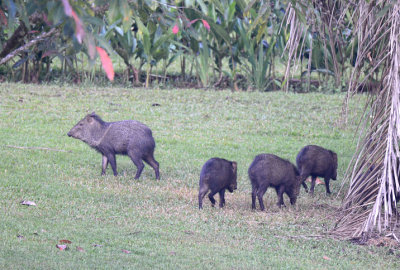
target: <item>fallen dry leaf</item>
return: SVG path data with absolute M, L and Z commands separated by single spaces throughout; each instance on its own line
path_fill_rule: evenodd
M 68 246 L 66 245 L 56 245 L 56 247 L 60 250 L 67 250 L 68 248 Z
M 127 235 L 135 235 L 143 232 L 141 231 L 134 231 L 136 232 L 132 232 Z
M 317 177 L 316 180 L 316 185 L 323 184 L 324 182 Z M 311 177 L 308 177 L 306 181 L 309 182 L 313 181 L 312 180 Z
M 73 243 L 69 240 L 63 239 L 64 240 L 59 240 L 59 243 L 64 244 L 69 244 Z
M 22 203 L 20 204 L 25 205 L 32 206 L 36 206 L 36 203 L 32 201 L 24 200 L 20 202 Z
M 84 252 L 86 251 L 82 248 L 78 246 L 77 245 L 76 250 L 80 252 Z

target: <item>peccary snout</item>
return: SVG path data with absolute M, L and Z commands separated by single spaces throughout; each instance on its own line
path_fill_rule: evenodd
M 256 196 L 258 199 L 261 211 L 265 209 L 263 201 L 263 196 L 269 187 L 275 188 L 278 197 L 278 201 L 277 205 L 280 207 L 285 206 L 283 198 L 283 193 L 285 193 L 289 196 L 291 205 L 295 205 L 299 192 L 301 183 L 299 173 L 296 167 L 290 162 L 272 154 L 260 154 L 255 157 L 248 170 L 248 174 L 252 185 L 252 209 L 256 209 Z
M 66 135 L 81 140 L 102 154 L 102 175 L 105 174 L 107 166 L 110 162 L 115 177 L 117 175 L 116 154 L 128 155 L 137 168 L 135 179 L 139 178 L 144 167 L 143 161 L 150 165 L 155 170 L 156 179 L 159 179 L 159 164 L 154 158 L 155 141 L 152 135 L 152 131 L 144 124 L 138 121 L 129 120 L 114 122 L 106 122 L 93 112 L 87 115 L 74 126 Z
M 235 180 L 235 183 L 233 183 L 227 187 L 228 191 L 231 193 L 233 193 L 234 190 L 237 190 L 237 183 Z M 235 163 L 236 165 L 236 162 Z
M 229 161 L 224 159 L 218 158 L 210 158 L 203 166 L 200 175 L 198 201 L 199 199 L 199 209 L 202 209 L 202 202 L 204 197 L 207 193 L 209 191 L 208 197 L 211 203 L 214 208 L 215 202 L 214 195 L 219 192 L 220 200 L 219 206 L 222 208 L 225 204 L 225 191 L 227 188 L 230 193 L 237 189 L 237 163 L 234 161 Z
M 338 165 L 337 154 L 330 150 L 321 147 L 316 145 L 307 145 L 301 149 L 296 158 L 297 167 L 300 172 L 303 187 L 304 187 L 307 192 L 308 188 L 305 181 L 308 176 L 312 177 L 310 192 L 313 196 L 316 179 L 318 177 L 324 178 L 326 190 L 326 194 L 331 194 L 329 185 L 330 179 L 337 180 L 337 167 Z

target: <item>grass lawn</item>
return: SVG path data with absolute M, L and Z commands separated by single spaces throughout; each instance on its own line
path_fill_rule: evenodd
M 120 88 L 79 88 L 75 86 L 50 86 L 11 84 L 0 84 L 0 269 L 283 269 L 400 269 L 400 251 L 387 248 L 360 246 L 326 237 L 314 237 L 327 233 L 335 223 L 343 192 L 337 196 L 343 176 L 356 145 L 354 138 L 357 122 L 353 121 L 345 128 L 337 126 L 344 95 L 274 93 L 233 93 L 229 91 L 124 89 Z M 337 152 L 339 160 L 338 181 L 331 181 L 332 196 L 326 196 L 323 184 L 316 187 L 316 196 L 311 199 L 302 188 L 296 207 L 291 207 L 285 195 L 286 208 L 278 210 L 275 190 L 268 190 L 264 197 L 266 212 L 251 211 L 250 183 L 247 174 L 247 168 L 258 153 L 273 153 L 294 162 L 298 151 L 307 144 L 317 144 Z M 156 142 L 155 157 L 160 164 L 161 180 L 156 182 L 152 168 L 146 166 L 139 181 L 133 179 L 136 169 L 128 157 L 117 156 L 119 177 L 114 177 L 109 166 L 106 176 L 101 177 L 101 155 L 80 141 L 67 137 L 66 132 L 88 113 L 95 110 L 106 122 L 133 118 L 146 124 L 152 129 Z M 233 193 L 226 193 L 226 208 L 212 208 L 208 199 L 204 201 L 204 209 L 199 212 L 197 198 L 200 167 L 212 156 L 238 161 L 238 189 Z M 364 97 L 358 97 L 350 104 L 353 119 L 362 112 Z M 56 246 L 62 240 L 69 240 L 68 250 L 61 251 Z M 34 201 L 38 206 L 20 205 L 21 200 Z

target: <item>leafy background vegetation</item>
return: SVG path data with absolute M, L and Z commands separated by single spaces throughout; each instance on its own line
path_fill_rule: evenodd
M 304 29 L 308 34 L 302 37 L 303 52 L 300 57 L 304 63 L 291 72 L 297 78 L 288 82 L 283 66 L 289 59 L 285 48 L 288 44 L 292 24 L 287 22 L 289 7 L 292 3 L 296 11 L 307 13 L 301 1 L 270 1 L 225 0 L 217 1 L 190 0 L 180 1 L 122 0 L 108 1 L 101 0 L 89 1 L 29 1 L 9 0 L 1 2 L 0 9 L 0 37 L 1 57 L 10 56 L 7 66 L 3 66 L 2 75 L 4 80 L 31 82 L 38 82 L 58 80 L 79 83 L 86 82 L 97 83 L 106 77 L 99 70 L 100 64 L 95 64 L 96 46 L 106 49 L 117 71 L 116 82 L 120 84 L 150 87 L 155 84 L 176 87 L 231 88 L 237 90 L 257 89 L 263 91 L 280 89 L 290 85 L 296 91 L 326 90 L 341 91 L 348 74 L 343 72 L 351 64 L 353 44 L 348 36 L 352 34 L 350 28 L 342 35 L 331 35 L 327 29 Z M 326 14 L 324 8 L 317 6 L 313 9 L 320 22 Z M 303 22 L 311 23 L 313 19 L 299 15 Z M 17 50 L 26 43 L 32 44 L 23 50 Z M 343 24 L 351 24 L 349 17 Z M 313 79 L 307 81 L 305 75 Z M 337 68 L 339 61 L 341 69 Z M 336 42 L 342 46 L 335 46 Z

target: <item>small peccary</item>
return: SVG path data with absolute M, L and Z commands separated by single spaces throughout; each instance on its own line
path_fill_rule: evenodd
M 308 145 L 301 149 L 296 158 L 297 167 L 300 172 L 303 187 L 305 188 L 306 192 L 308 192 L 308 188 L 305 182 L 306 178 L 311 175 L 312 179 L 310 191 L 311 195 L 315 194 L 314 193 L 314 189 L 317 176 L 318 177 L 323 177 L 325 181 L 326 191 L 327 194 L 331 194 L 329 183 L 330 179 L 336 180 L 337 176 L 337 167 L 338 165 L 337 154 L 330 150 L 325 149 L 319 146 L 313 145 Z
M 225 204 L 225 190 L 228 189 L 231 193 L 237 189 L 237 163 L 234 161 L 229 161 L 224 159 L 218 158 L 210 158 L 203 166 L 200 175 L 198 201 L 199 199 L 199 209 L 202 209 L 202 201 L 207 192 L 210 190 L 208 196 L 214 208 L 215 200 L 213 196 L 218 192 L 220 196 L 220 201 L 219 206 L 222 208 Z
M 143 161 L 149 164 L 155 171 L 156 179 L 159 179 L 159 164 L 154 158 L 155 141 L 152 136 L 152 132 L 147 126 L 140 122 L 132 120 L 128 120 L 115 122 L 106 122 L 93 112 L 87 115 L 70 130 L 67 135 L 74 138 L 81 140 L 102 154 L 102 175 L 105 174 L 108 163 L 110 163 L 115 176 L 117 175 L 116 154 L 128 155 L 136 166 L 137 168 L 135 179 L 139 178 L 144 167 Z
M 278 197 L 278 201 L 277 205 L 280 207 L 285 206 L 283 198 L 283 193 L 285 193 L 289 196 L 291 205 L 295 205 L 299 192 L 301 183 L 299 173 L 296 167 L 290 162 L 272 154 L 261 154 L 256 156 L 249 168 L 248 173 L 252 187 L 252 209 L 256 209 L 256 197 L 257 195 L 261 211 L 265 209 L 263 201 L 263 196 L 269 187 L 274 187 Z

